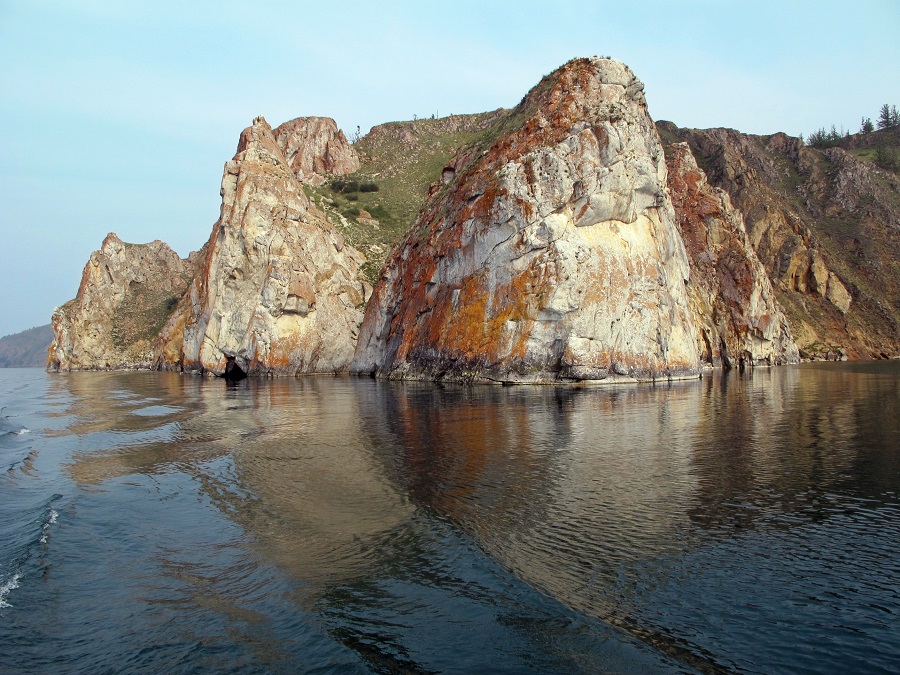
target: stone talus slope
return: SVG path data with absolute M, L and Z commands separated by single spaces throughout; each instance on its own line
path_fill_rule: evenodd
M 900 183 L 896 175 L 879 169 L 838 148 L 820 150 L 803 146 L 801 140 L 780 133 L 770 136 L 752 136 L 729 129 L 681 129 L 662 121 L 658 126 L 665 139 L 687 142 L 713 185 L 726 191 L 735 207 L 742 212 L 749 237 L 769 275 L 804 358 L 871 358 L 900 355 Z
M 364 304 L 372 290 L 359 275 L 364 256 L 344 243 L 340 235 L 310 203 L 267 122 L 259 116 L 242 134 L 235 157 L 226 163 L 222 183 L 222 207 L 197 272 L 184 297 L 160 336 L 156 366 L 221 374 L 235 366 L 247 374 L 282 375 L 346 370 L 352 357 Z
M 741 214 L 733 208 L 726 192 L 710 186 L 686 142 L 667 146 L 668 183 L 683 240 L 690 260 L 691 272 L 689 291 L 700 341 L 698 348 L 703 361 L 714 366 L 735 367 L 750 365 L 798 362 L 799 353 L 766 271 L 750 243 Z
M 390 256 L 366 313 L 352 370 L 398 377 L 481 381 L 542 382 L 620 377 L 639 380 L 694 375 L 698 370 L 697 338 L 687 294 L 688 259 L 676 227 L 674 212 L 666 190 L 666 171 L 660 140 L 648 115 L 641 84 L 626 66 L 611 59 L 575 59 L 545 78 L 508 117 L 507 126 L 485 153 L 455 164 L 455 177 L 426 202 L 416 225 Z
M 360 168 L 360 161 L 355 149 L 348 141 L 333 119 L 318 117 L 302 117 L 284 123 L 273 131 L 274 138 L 281 149 L 286 163 L 301 182 L 317 185 L 324 183 L 326 175 L 342 175 L 352 173 Z
M 104 239 L 101 249 L 92 254 L 84 269 L 77 297 L 55 310 L 52 319 L 54 340 L 49 349 L 47 363 L 48 369 L 58 371 L 97 369 L 149 368 L 153 361 L 153 350 L 157 334 L 188 284 L 191 265 L 160 240 L 142 245 L 123 243 L 113 232 Z

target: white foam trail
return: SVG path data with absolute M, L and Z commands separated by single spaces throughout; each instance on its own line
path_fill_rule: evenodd
M 12 607 L 6 600 L 7 596 L 13 589 L 18 588 L 21 575 L 16 573 L 0 587 L 0 608 Z
M 18 435 L 23 435 L 31 432 L 30 431 L 29 429 L 23 427 L 23 428 L 16 432 L 14 432 Z
M 48 537 L 48 531 L 51 525 L 57 522 L 58 514 L 55 510 L 51 509 L 49 515 L 48 522 L 42 526 L 43 533 L 40 539 L 40 543 L 47 543 Z

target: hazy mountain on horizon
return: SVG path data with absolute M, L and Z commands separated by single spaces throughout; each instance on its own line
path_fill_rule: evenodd
M 45 367 L 48 349 L 53 339 L 53 331 L 50 323 L 17 333 L 0 337 L 0 367 L 8 368 L 21 367 Z

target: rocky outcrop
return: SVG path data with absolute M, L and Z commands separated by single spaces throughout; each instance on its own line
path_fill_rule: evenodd
M 666 147 L 669 188 L 691 268 L 689 291 L 699 338 L 698 350 L 704 363 L 727 367 L 798 362 L 799 354 L 788 325 L 766 272 L 749 240 L 741 214 L 733 208 L 727 193 L 708 184 L 705 173 L 699 168 L 687 143 L 678 143 Z
M 326 175 L 342 175 L 352 173 L 360 168 L 360 162 L 357 153 L 333 119 L 318 117 L 302 117 L 287 122 L 277 127 L 273 133 L 287 164 L 301 182 L 317 185 L 324 183 Z
M 751 136 L 727 129 L 694 130 L 649 120 L 640 83 L 626 66 L 610 59 L 575 59 L 541 81 L 515 109 L 380 125 L 352 146 L 331 118 L 298 118 L 273 129 L 260 117 L 242 134 L 236 155 L 224 168 L 221 215 L 204 249 L 184 262 L 161 242 L 135 247 L 111 235 L 87 265 L 77 298 L 55 311 L 50 369 L 162 367 L 220 374 L 298 374 L 352 370 L 389 377 L 514 382 L 645 380 L 694 376 L 703 363 L 727 366 L 794 361 L 798 345 L 803 358 L 900 357 L 900 178 L 840 148 L 816 150 L 785 134 Z M 353 173 L 358 192 L 323 186 L 329 176 Z M 368 261 L 345 241 L 328 219 L 374 256 Z M 379 279 L 373 300 L 361 271 L 363 263 L 370 279 Z M 660 135 L 670 151 L 668 174 Z
M 625 65 L 610 59 L 575 59 L 547 77 L 500 123 L 497 137 L 484 152 L 470 152 L 454 164 L 448 183 L 433 190 L 413 229 L 390 256 L 366 313 L 352 370 L 403 378 L 427 378 L 472 381 L 547 382 L 623 378 L 637 380 L 697 375 L 699 365 L 696 334 L 686 288 L 688 264 L 666 188 L 666 172 L 660 140 L 646 110 L 642 85 Z
M 60 371 L 96 369 L 121 369 L 150 368 L 153 363 L 153 350 L 157 334 L 187 287 L 190 265 L 162 241 L 141 245 L 122 242 L 113 232 L 104 239 L 101 249 L 92 254 L 84 269 L 81 282 L 76 298 L 55 310 L 52 319 L 54 340 L 49 349 L 47 364 L 49 370 Z
M 225 165 L 221 191 L 222 201 L 220 218 L 213 229 L 196 274 L 184 298 L 161 334 L 157 355 L 157 366 L 218 374 L 289 375 L 347 370 L 354 351 L 358 328 L 371 287 L 363 281 L 359 271 L 365 257 L 348 245 L 310 202 L 264 118 L 259 117 L 242 133 L 235 157 Z
M 658 126 L 664 140 L 687 142 L 713 185 L 726 191 L 735 207 L 742 212 L 750 239 L 769 275 L 802 354 L 808 358 L 876 358 L 900 354 L 900 179 L 837 148 L 821 150 L 804 146 L 801 140 L 780 133 L 769 136 L 751 136 L 728 129 L 682 129 L 662 121 Z

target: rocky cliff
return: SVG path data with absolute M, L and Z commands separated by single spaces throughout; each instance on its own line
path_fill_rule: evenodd
M 690 260 L 691 274 L 688 289 L 699 337 L 698 351 L 705 364 L 728 367 L 798 362 L 799 355 L 787 322 L 766 272 L 749 239 L 742 216 L 732 205 L 729 196 L 723 190 L 710 186 L 686 142 L 667 147 L 668 183 L 682 237 Z
M 485 150 L 464 152 L 424 207 L 415 226 L 389 257 L 366 313 L 352 370 L 396 377 L 489 381 L 539 382 L 625 378 L 637 380 L 695 375 L 698 371 L 697 337 L 687 296 L 688 259 L 676 227 L 674 211 L 666 189 L 666 172 L 660 140 L 647 112 L 642 85 L 625 65 L 610 59 L 576 59 L 545 78 L 502 122 L 495 139 Z
M 267 122 L 260 116 L 242 133 L 235 157 L 225 165 L 221 188 L 222 202 L 220 217 L 214 227 L 191 285 L 161 334 L 157 350 L 157 367 L 214 373 L 289 375 L 346 370 L 353 354 L 363 307 L 371 291 L 359 273 L 365 258 L 345 242 L 304 194 L 304 189 Z
M 713 185 L 724 190 L 744 217 L 750 240 L 769 275 L 802 353 L 807 358 L 877 358 L 900 354 L 900 183 L 896 174 L 882 170 L 839 148 L 820 150 L 804 146 L 801 140 L 784 135 L 752 136 L 728 129 L 682 129 L 663 121 L 658 125 L 663 138 L 672 142 L 686 141 Z
M 112 232 L 104 239 L 101 249 L 92 254 L 84 269 L 77 297 L 54 311 L 52 322 L 55 339 L 49 349 L 47 364 L 50 370 L 63 370 L 150 368 L 153 362 L 153 349 L 158 332 L 184 292 L 189 280 L 190 264 L 160 240 L 142 245 L 125 243 Z
M 815 150 L 786 135 L 751 136 L 727 129 L 694 130 L 649 120 L 640 81 L 619 61 L 595 58 L 574 60 L 541 81 L 514 110 L 384 124 L 352 146 L 332 119 L 298 118 L 273 129 L 260 117 L 243 133 L 236 154 L 224 167 L 221 215 L 202 251 L 185 262 L 159 241 L 139 248 L 111 235 L 87 265 L 78 297 L 55 312 L 50 369 L 159 367 L 211 373 L 290 374 L 347 370 L 384 376 L 468 381 L 547 382 L 688 377 L 705 365 L 777 364 L 805 358 L 881 358 L 900 354 L 900 178 L 871 164 L 849 139 L 846 149 Z
M 301 182 L 317 185 L 324 183 L 326 175 L 342 175 L 351 173 L 360 168 L 360 162 L 357 153 L 333 119 L 318 117 L 302 117 L 287 122 L 277 127 L 273 133 L 275 140 L 282 151 L 283 157 L 286 163 Z

